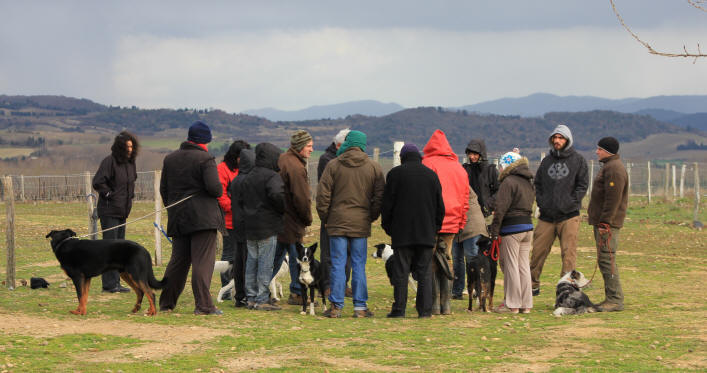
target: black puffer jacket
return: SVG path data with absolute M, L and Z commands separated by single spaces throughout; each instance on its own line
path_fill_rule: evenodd
M 318 180 L 320 180 L 325 168 L 329 161 L 330 161 L 336 157 L 337 148 L 335 143 L 332 142 L 319 159 L 318 166 Z
M 472 139 L 465 149 L 465 153 L 474 152 L 480 154 L 479 162 L 473 163 L 466 163 L 463 166 L 468 175 L 470 185 L 476 194 L 484 217 L 488 216 L 492 213 L 494 205 L 493 197 L 497 192 L 499 187 L 498 172 L 495 165 L 488 163 L 486 146 L 484 141 L 480 139 Z
M 569 128 L 563 125 L 559 125 L 550 136 L 556 133 L 560 134 L 568 140 L 566 146 L 559 151 L 551 148 L 548 156 L 543 159 L 536 173 L 535 178 L 536 201 L 540 211 L 539 219 L 549 222 L 560 222 L 579 215 L 582 200 L 586 193 L 589 181 L 587 163 L 584 157 L 575 151 L 573 147 L 573 139 Z
M 137 178 L 136 167 L 134 161 L 129 161 L 119 162 L 113 154 L 103 159 L 92 181 L 92 185 L 99 195 L 97 205 L 97 212 L 99 217 L 113 217 L 121 219 L 126 219 L 130 213 L 134 196 L 135 182 Z
M 442 196 L 442 188 L 437 174 L 421 163 L 421 155 L 415 151 L 403 155 L 401 165 L 393 168 L 387 173 L 381 212 L 383 230 L 391 237 L 392 247 L 434 247 L 437 233 L 441 228 L 445 213 L 445 208 Z
M 255 152 L 251 149 L 243 149 L 240 154 L 240 160 L 238 166 L 239 172 L 235 179 L 231 183 L 229 187 L 229 193 L 231 197 L 231 208 L 235 230 L 235 238 L 237 242 L 243 242 L 247 241 L 245 223 L 245 215 L 242 204 L 242 199 L 235 198 L 241 193 L 243 179 L 244 180 L 248 176 L 255 166 Z
M 164 160 L 160 186 L 160 193 L 165 207 L 188 196 L 194 195 L 189 199 L 168 209 L 168 224 L 167 233 L 170 237 L 190 234 L 198 231 L 214 229 L 225 230 L 224 217 L 216 199 L 223 194 L 223 189 L 219 180 L 216 163 L 213 156 L 196 144 L 189 142 L 183 142 L 178 150 L 167 155 Z
M 238 193 L 235 197 L 243 207 L 247 240 L 259 240 L 274 236 L 282 232 L 284 228 L 284 221 L 283 217 L 285 205 L 284 198 L 284 184 L 278 172 L 278 160 L 282 151 L 271 143 L 261 143 L 255 147 L 255 166 L 241 182 Z

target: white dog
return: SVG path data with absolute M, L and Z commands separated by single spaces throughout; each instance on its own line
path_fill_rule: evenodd
M 233 276 L 229 276 L 232 277 L 228 284 L 221 288 L 217 296 L 217 302 L 222 303 L 223 301 L 223 296 L 229 291 L 231 295 L 231 299 L 235 299 L 235 290 Z M 232 269 L 232 264 L 227 261 L 215 261 L 214 272 L 220 274 L 224 273 L 229 273 Z
M 285 258 L 280 268 L 269 284 L 269 287 L 271 298 L 278 302 L 283 296 L 283 288 L 280 280 L 284 279 L 288 279 L 290 275 L 289 270 L 289 256 L 290 255 L 286 254 Z

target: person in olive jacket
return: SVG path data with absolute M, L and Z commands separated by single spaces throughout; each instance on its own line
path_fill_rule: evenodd
M 92 186 L 98 193 L 97 211 L 102 230 L 108 229 L 118 226 L 122 226 L 102 233 L 102 239 L 125 239 L 126 228 L 124 224 L 130 213 L 134 196 L 135 182 L 137 178 L 135 161 L 139 148 L 139 144 L 137 138 L 129 132 L 123 131 L 116 136 L 111 148 L 111 154 L 103 159 L 92 181 Z M 129 292 L 129 289 L 120 285 L 120 274 L 115 270 L 102 273 L 102 284 L 103 292 Z
M 394 288 L 394 301 L 391 312 L 386 316 L 390 318 L 404 317 L 408 295 L 408 277 L 412 269 L 418 282 L 416 302 L 416 307 L 419 317 L 431 317 L 433 300 L 431 262 L 437 234 L 441 228 L 445 213 L 441 184 L 436 173 L 421 163 L 422 158 L 415 144 L 405 144 L 400 151 L 401 165 L 393 168 L 387 175 L 381 214 L 383 230 L 390 236 L 394 255 L 388 260 L 393 260 L 391 282 Z
M 212 139 L 211 131 L 205 123 L 198 121 L 190 126 L 187 140 L 181 144 L 179 149 L 166 156 L 164 160 L 160 186 L 160 192 L 164 205 L 168 206 L 189 197 L 168 209 L 168 220 L 167 235 L 172 238 L 172 254 L 164 274 L 168 281 L 162 292 L 159 301 L 161 311 L 171 311 L 176 307 L 177 301 L 184 288 L 190 267 L 192 267 L 192 287 L 195 303 L 194 315 L 219 315 L 223 313 L 214 306 L 209 290 L 213 274 L 216 252 L 217 230 L 225 231 L 224 217 L 217 200 L 223 193 L 214 157 L 208 153 L 207 145 Z

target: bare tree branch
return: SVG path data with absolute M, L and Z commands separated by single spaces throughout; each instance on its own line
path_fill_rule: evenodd
M 702 54 L 699 43 L 697 45 L 697 53 L 689 53 L 687 49 L 683 44 L 683 49 L 684 53 L 677 53 L 661 52 L 656 50 L 649 44 L 638 37 L 626 24 L 616 8 L 614 0 L 609 0 L 611 4 L 614 13 L 621 24 L 631 35 L 636 40 L 645 47 L 649 52 L 651 54 L 667 57 L 672 57 L 695 58 L 694 62 L 701 57 L 707 57 L 707 54 Z M 687 0 L 690 5 L 707 12 L 707 10 L 700 5 L 707 0 Z

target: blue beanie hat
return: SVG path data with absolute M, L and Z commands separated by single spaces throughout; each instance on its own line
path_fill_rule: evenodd
M 196 121 L 189 127 L 188 136 L 187 140 L 199 144 L 207 144 L 212 140 L 212 136 L 210 128 L 204 123 L 200 121 Z
M 400 157 L 401 157 L 405 154 L 411 152 L 415 152 L 419 153 L 419 151 L 415 144 L 411 143 L 405 143 L 400 152 Z

